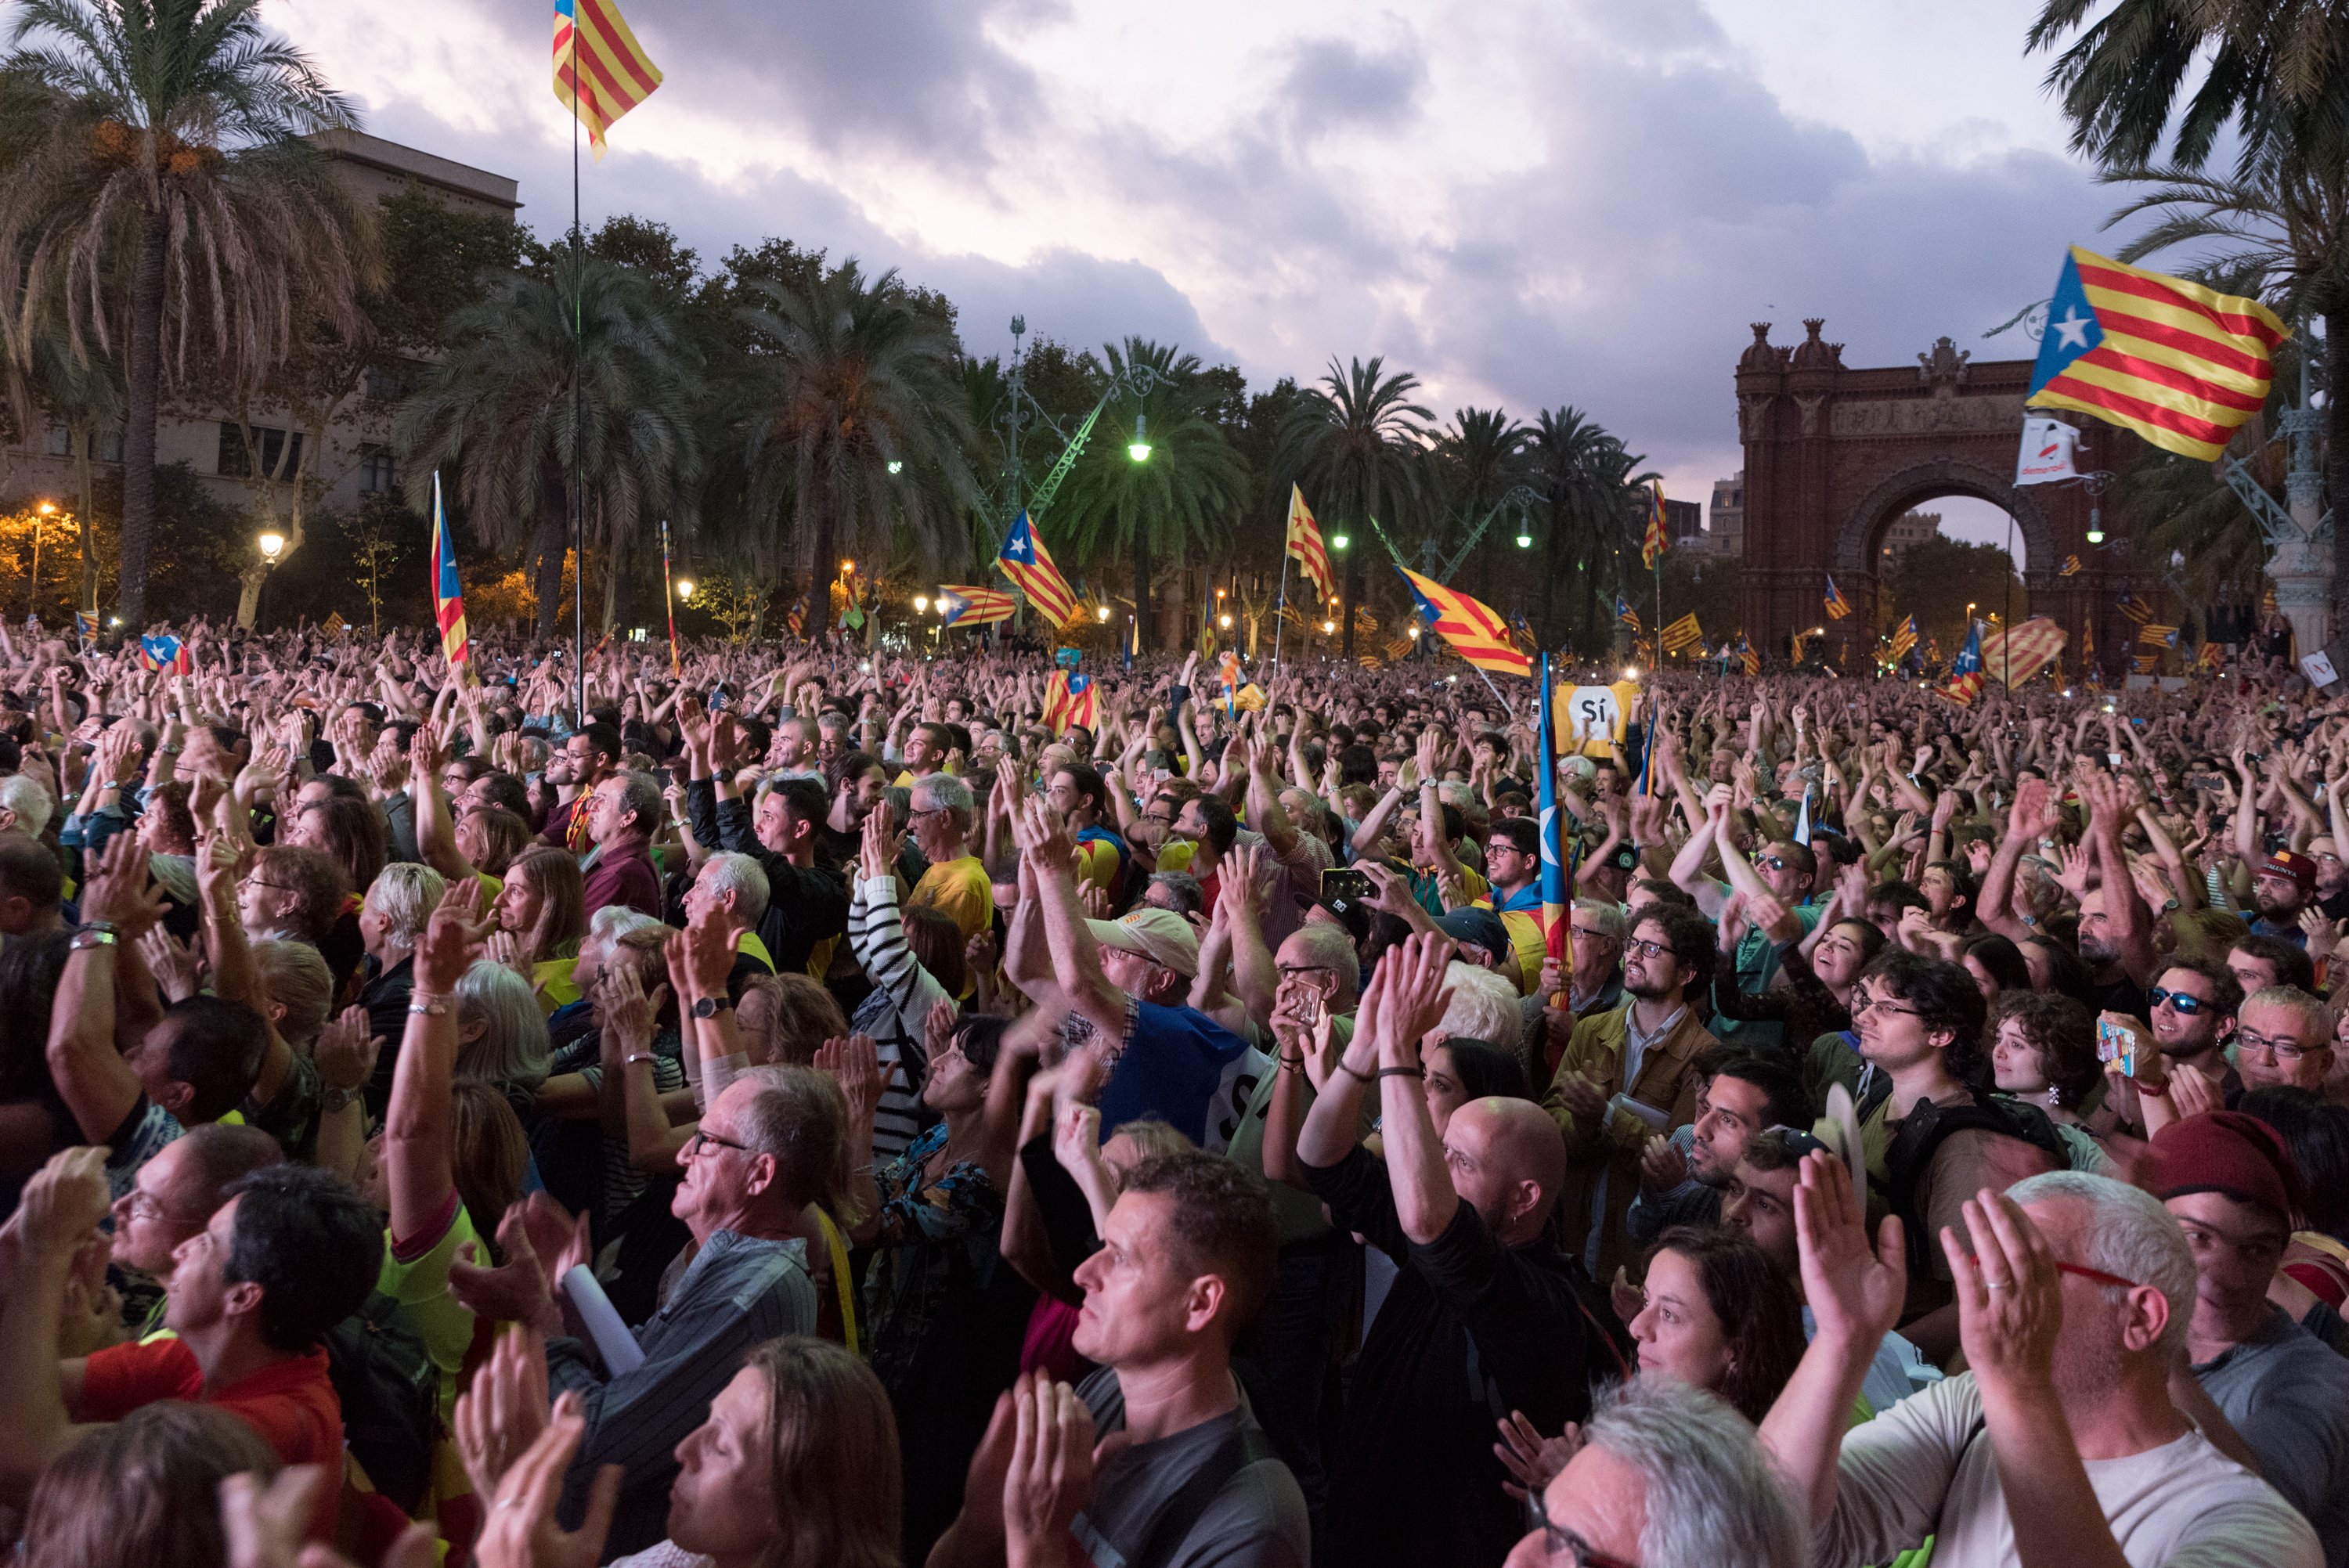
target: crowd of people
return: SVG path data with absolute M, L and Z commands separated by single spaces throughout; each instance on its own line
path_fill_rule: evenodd
M 453 669 L 430 637 L 191 632 L 187 670 L 0 632 L 0 1531 L 32 1568 L 827 1567 L 1468 1568 L 2349 1566 L 2349 986 L 2327 999 L 2349 928 L 2349 701 L 2263 665 L 2126 693 L 2044 681 L 1964 704 L 1903 680 L 1655 675 L 1620 691 L 1619 723 L 1564 727 L 1554 779 L 1571 901 L 1547 924 L 1536 691 L 1425 656 L 1381 669 L 1147 660 L 1094 676 L 1091 725 L 1047 720 L 1047 656 L 988 648 L 922 659 L 811 643 L 565 650 L 486 634 Z

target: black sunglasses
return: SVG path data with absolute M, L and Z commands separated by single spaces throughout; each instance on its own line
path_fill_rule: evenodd
M 2168 1002 L 2179 1015 L 2190 1016 L 2197 1015 L 2209 1004 L 2203 999 L 2186 994 L 2152 986 L 2146 993 L 2146 1000 L 2148 1010 Z

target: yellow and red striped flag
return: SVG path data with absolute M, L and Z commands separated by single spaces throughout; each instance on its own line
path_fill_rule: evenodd
M 587 130 L 593 156 L 600 161 L 606 150 L 605 130 L 622 116 L 651 95 L 663 79 L 626 23 L 613 0 L 554 0 L 553 54 L 554 94 Z
M 1896 663 L 1907 656 L 1920 640 L 1920 632 L 1913 614 L 1905 618 L 1901 624 L 1894 630 L 1889 639 L 1891 657 Z
M 1651 481 L 1647 517 L 1641 549 L 1643 568 L 1652 571 L 1669 546 L 1665 497 L 1661 479 Z
M 1021 590 L 1050 626 L 1057 628 L 1067 624 L 1077 614 L 1077 598 L 1040 539 L 1036 536 L 1028 513 L 1023 511 L 1016 521 L 999 555 L 999 564 Z
M 1983 640 L 1982 646 L 1982 665 L 1988 676 L 2001 679 L 2010 688 L 2019 686 L 2037 676 L 2057 657 L 2067 642 L 2067 635 L 2053 619 L 2038 616 L 2010 631 L 2002 628 Z
M 2237 428 L 2262 407 L 2271 380 L 2273 349 L 2290 334 L 2281 319 L 2256 300 L 2226 294 L 2175 277 L 2131 267 L 2073 245 L 2052 297 L 2026 405 L 2075 409 L 2132 431 L 2156 446 L 2205 461 L 2216 461 Z
M 1015 609 L 1014 596 L 1007 591 L 980 586 L 947 584 L 942 587 L 938 599 L 942 626 L 976 627 L 1008 620 Z
M 1660 647 L 1665 655 L 1682 653 L 1692 647 L 1702 647 L 1703 634 L 1696 614 L 1692 611 L 1663 628 L 1660 635 Z
M 2076 554 L 2066 554 L 2058 571 L 2058 576 L 2067 578 L 2079 573 L 2084 569 L 2081 558 Z
M 1304 576 L 1313 584 L 1320 601 L 1336 595 L 1337 590 L 1321 532 L 1298 485 L 1293 483 L 1285 539 L 1286 554 L 1298 560 Z
M 440 473 L 435 470 L 431 531 L 432 581 L 436 619 L 446 659 L 453 675 L 457 666 L 470 661 L 470 645 L 459 573 L 442 505 Z
M 1825 613 L 1829 619 L 1839 620 L 1849 616 L 1853 612 L 1851 605 L 1834 583 L 1832 577 L 1828 575 L 1824 600 Z
M 2175 646 L 2178 637 L 2178 627 L 2155 623 L 2148 623 L 2140 626 L 2136 641 L 2142 645 L 2167 648 Z
M 1503 618 L 1482 602 L 1398 565 L 1409 586 L 1423 621 L 1474 665 L 1489 672 L 1530 676 L 1533 667 L 1531 658 L 1516 645 Z
M 2129 594 L 2119 601 L 2116 607 L 2124 617 L 2139 625 L 2143 625 L 2150 622 L 2155 613 L 2154 606 L 2138 595 Z
M 2198 658 L 2199 665 L 2205 669 L 2215 670 L 2220 668 L 2223 663 L 2225 650 L 2223 645 L 2216 642 L 2207 641 L 2201 645 Z
M 1097 724 L 1099 691 L 1092 677 L 1056 667 L 1048 678 L 1043 701 L 1042 722 L 1058 736 L 1072 726 L 1081 726 L 1090 730 Z

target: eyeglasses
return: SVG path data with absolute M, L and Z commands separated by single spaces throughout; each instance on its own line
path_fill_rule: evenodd
M 249 873 L 241 880 L 242 885 L 276 891 L 295 892 L 300 890 L 292 889 L 281 884 L 273 883 L 263 880 L 257 872 Z
M 2076 1275 L 2097 1284 L 2126 1289 L 2141 1288 L 2138 1282 L 2087 1266 L 2057 1260 L 2055 1265 L 2059 1272 Z
M 2290 1066 L 2298 1064 L 2312 1050 L 2292 1041 L 2270 1037 L 2238 1026 L 2235 1037 L 2241 1053 L 2260 1055 L 2282 1065 Z
M 1894 1006 L 1891 999 L 1870 996 L 1864 992 L 1855 995 L 1848 1010 L 1855 1020 L 1871 1010 L 1877 1010 L 1896 1016 L 1918 1017 L 1922 1016 L 1915 1010 Z
M 1634 939 L 1625 944 L 1624 951 L 1627 956 L 1646 959 L 1662 955 L 1672 951 L 1668 944 L 1645 939 Z
M 708 1132 L 704 1127 L 697 1126 L 695 1131 L 688 1137 L 680 1152 L 688 1161 L 698 1158 L 706 1147 L 712 1146 L 741 1152 L 751 1152 L 747 1145 Z
M 1777 871 L 1787 869 L 1788 863 L 1783 857 L 1771 855 L 1756 860 L 1755 864 L 1769 870 Z
M 1619 939 L 1600 929 L 1578 925 L 1569 927 L 1574 937 L 1596 941 L 1604 941 L 1612 942 Z
M 1526 1501 L 1535 1523 L 1543 1534 L 1545 1559 L 1551 1568 L 1639 1568 L 1635 1563 L 1597 1551 L 1574 1531 L 1550 1522 L 1543 1494 L 1540 1489 L 1529 1489 Z
M 2151 987 L 2146 993 L 2146 999 L 2148 1009 L 2167 1004 L 2182 1016 L 2192 1016 L 2201 1012 L 2210 1003 L 2189 994 L 2180 993 L 2158 987 Z
M 1335 973 L 1334 966 L 1319 965 L 1276 965 L 1277 973 L 1284 979 L 1312 973 Z

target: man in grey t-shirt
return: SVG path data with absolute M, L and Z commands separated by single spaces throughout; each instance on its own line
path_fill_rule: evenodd
M 1274 1274 L 1278 1231 L 1262 1179 L 1217 1156 L 1187 1152 L 1144 1160 L 1129 1171 L 1102 1229 L 1102 1246 L 1074 1274 L 1085 1293 L 1073 1348 L 1103 1367 L 1076 1391 L 1033 1374 L 1003 1398 L 969 1471 L 962 1511 L 930 1554 L 928 1568 L 974 1568 L 1004 1561 L 1091 1563 L 1094 1568 L 1300 1568 L 1311 1559 L 1305 1501 L 1287 1465 L 1272 1453 L 1230 1370 L 1230 1341 L 1264 1303 Z

